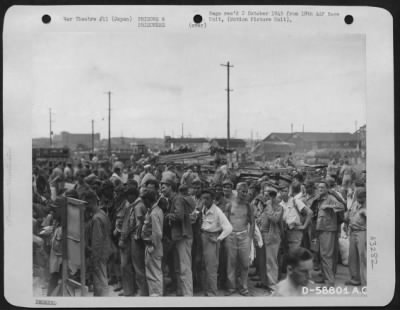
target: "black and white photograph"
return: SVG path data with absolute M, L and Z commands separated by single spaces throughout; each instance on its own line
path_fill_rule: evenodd
M 348 31 L 367 15 L 359 9 L 347 16 L 344 9 L 303 7 L 232 7 L 174 8 L 143 7 L 111 10 L 69 9 L 35 10 L 36 23 L 29 49 L 20 59 L 29 69 L 29 88 L 22 90 L 24 83 L 8 92 L 10 102 L 21 96 L 26 112 L 14 105 L 8 111 L 28 113 L 15 129 L 20 116 L 12 116 L 4 128 L 26 137 L 4 150 L 5 165 L 19 166 L 14 154 L 24 149 L 24 188 L 7 196 L 10 207 L 5 208 L 5 220 L 19 220 L 12 212 L 19 195 L 24 196 L 24 230 L 33 249 L 24 255 L 27 286 L 37 304 L 57 305 L 58 296 L 68 297 L 78 306 L 81 298 L 109 297 L 106 302 L 135 306 L 136 300 L 162 306 L 164 302 L 150 297 L 200 297 L 199 304 L 212 296 L 228 305 L 251 304 L 253 297 L 261 297 L 256 305 L 279 305 L 280 301 L 299 297 L 317 302 L 331 297 L 369 299 L 373 268 L 383 268 L 385 242 L 376 230 L 381 223 L 375 222 L 377 181 L 386 177 L 374 173 L 394 170 L 391 154 L 378 158 L 376 145 L 391 139 L 390 135 L 380 142 L 373 134 L 391 125 L 376 122 L 393 105 L 387 92 L 382 94 L 382 109 L 371 123 L 371 83 L 370 50 L 368 31 Z M 13 56 L 26 34 L 19 36 L 14 35 L 5 53 L 10 75 L 18 57 Z M 19 177 L 14 170 L 8 173 L 10 190 Z M 394 212 L 394 198 L 388 195 L 388 213 Z M 386 234 L 394 234 L 394 226 L 388 222 Z M 387 268 L 394 262 L 394 256 L 389 258 Z

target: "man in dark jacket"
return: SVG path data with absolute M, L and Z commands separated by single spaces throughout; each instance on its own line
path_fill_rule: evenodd
M 132 262 L 131 253 L 131 242 L 119 242 L 118 244 L 120 249 L 121 273 L 123 293 L 124 296 L 134 296 L 134 286 L 135 276 Z M 125 191 L 125 195 L 126 199 L 122 204 L 120 209 L 116 216 L 116 225 L 115 234 L 119 236 L 119 241 L 124 222 L 126 223 L 129 217 L 131 208 L 131 204 L 138 198 L 139 194 L 138 189 L 134 187 L 128 187 Z
M 146 244 L 145 255 L 146 275 L 146 279 L 149 291 L 149 296 L 154 297 L 163 296 L 163 284 L 162 261 L 163 251 L 162 238 L 164 217 L 163 212 L 160 207 L 156 203 L 156 193 L 153 191 L 147 191 L 143 194 L 142 198 L 148 210 L 145 219 L 142 231 L 142 238 Z
M 88 207 L 93 213 L 90 229 L 91 245 L 90 243 L 93 274 L 94 296 L 108 296 L 107 262 L 112 252 L 111 237 L 111 224 L 109 219 L 105 212 L 99 208 L 96 194 L 92 192 L 88 192 L 82 195 L 82 199 L 88 203 Z
M 139 289 L 139 296 L 148 296 L 148 289 L 146 281 L 145 272 L 145 245 L 141 237 L 142 228 L 147 210 L 147 209 L 142 199 L 139 196 L 132 204 L 129 215 L 128 224 L 128 233 L 126 234 L 125 229 L 122 229 L 121 235 L 124 239 L 128 235 L 128 239 L 130 238 L 131 246 L 131 256 L 134 269 L 136 276 L 136 282 Z
M 169 210 L 165 217 L 167 222 L 171 229 L 171 239 L 174 245 L 174 260 L 175 270 L 177 274 L 177 296 L 193 296 L 192 262 L 191 252 L 192 248 L 193 238 L 192 226 L 189 214 L 191 213 L 190 204 L 186 202 L 183 196 L 176 193 L 174 189 L 176 185 L 176 179 L 171 173 L 165 173 L 161 181 L 161 191 L 164 196 L 168 198 L 169 204 Z
M 324 283 L 330 286 L 334 286 L 335 282 L 334 265 L 335 244 L 338 227 L 338 219 L 337 214 L 344 211 L 345 209 L 344 205 L 339 202 L 335 197 L 328 192 L 328 187 L 327 182 L 323 181 L 318 184 L 319 196 L 317 200 L 317 210 L 316 229 L 318 237 L 321 267 L 323 278 L 314 282 L 319 283 Z

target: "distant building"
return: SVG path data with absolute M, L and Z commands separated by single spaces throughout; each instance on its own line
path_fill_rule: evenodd
M 63 131 L 58 135 L 54 135 L 53 139 L 54 143 L 63 147 L 67 147 L 74 150 L 80 149 L 81 150 L 87 150 L 91 149 L 92 145 L 92 133 L 71 133 Z M 95 133 L 93 136 L 94 140 L 94 144 L 97 145 L 100 141 L 100 133 Z
M 124 137 L 111 137 L 111 146 L 113 149 L 116 148 L 132 148 L 132 146 L 140 144 L 144 144 L 148 147 L 159 147 L 163 146 L 163 139 L 161 138 L 144 138 Z M 100 142 L 100 146 L 103 148 L 107 148 L 108 146 L 108 138 L 104 139 L 104 137 Z
M 351 149 L 357 149 L 357 138 L 354 134 L 346 132 L 296 132 L 292 133 L 272 133 L 266 137 L 263 141 L 274 142 L 284 142 L 293 143 L 295 146 L 295 152 L 307 152 L 312 150 L 327 149 L 338 149 L 342 150 Z
M 50 140 L 47 136 L 46 138 L 33 138 L 32 141 L 32 147 L 35 148 L 43 148 L 50 147 Z
M 269 161 L 275 159 L 277 155 L 284 157 L 295 150 L 295 144 L 281 141 L 262 141 L 256 145 L 252 153 L 255 159 L 259 161 Z
M 207 151 L 209 147 L 209 143 L 207 139 L 205 138 L 191 138 L 187 137 L 179 138 L 173 138 L 169 136 L 166 136 L 164 140 L 165 147 L 169 149 L 174 150 L 178 149 L 182 147 L 187 147 L 193 150 L 198 152 L 203 151 Z
M 322 149 L 357 149 L 357 141 L 353 134 L 345 132 L 338 133 L 324 132 L 298 132 L 291 135 L 287 142 L 296 144 L 296 151 L 306 151 Z
M 274 142 L 285 142 L 291 137 L 292 133 L 272 132 L 274 133 L 269 134 L 263 141 Z
M 231 138 L 229 142 L 229 148 L 241 151 L 246 149 L 246 141 L 242 139 Z M 227 139 L 223 138 L 215 138 L 210 141 L 210 146 L 217 147 L 227 148 Z
M 355 139 L 358 141 L 358 145 L 361 150 L 366 150 L 366 125 L 362 125 L 356 132 L 354 132 Z

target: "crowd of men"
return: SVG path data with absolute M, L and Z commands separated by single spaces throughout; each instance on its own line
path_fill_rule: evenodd
M 346 160 L 341 166 L 335 159 L 329 165 L 325 177 L 316 179 L 304 172 L 294 169 L 290 179 L 265 176 L 258 180 L 232 180 L 227 167 L 222 167 L 214 178 L 206 179 L 199 170 L 187 169 L 182 173 L 176 171 L 173 166 L 135 165 L 123 168 L 117 165 L 110 171 L 91 162 L 76 165 L 60 163 L 50 171 L 35 165 L 33 173 L 33 222 L 34 264 L 47 287 L 47 295 L 57 295 L 62 271 L 63 240 L 61 202 L 64 196 L 86 201 L 85 213 L 87 284 L 94 296 L 109 296 L 111 287 L 122 296 L 163 296 L 167 295 L 190 296 L 197 292 L 203 292 L 205 296 L 217 296 L 221 290 L 227 297 L 237 292 L 245 297 L 251 295 L 248 284 L 250 279 L 259 279 L 256 287 L 264 288 L 269 295 L 301 295 L 301 287 L 310 284 L 312 270 L 320 272 L 312 281 L 328 287 L 335 286 L 335 278 L 338 262 L 338 238 L 343 229 L 349 237 L 349 276 L 347 285 L 366 286 L 366 197 L 365 172 L 357 175 Z M 79 271 L 68 269 L 72 277 L 79 277 Z M 255 273 L 249 274 L 250 265 L 255 266 Z

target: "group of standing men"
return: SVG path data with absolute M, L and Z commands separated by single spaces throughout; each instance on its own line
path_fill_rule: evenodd
M 255 252 L 256 274 L 261 280 L 255 285 L 278 295 L 285 295 L 285 291 L 300 292 L 295 280 L 286 279 L 285 285 L 278 283 L 289 268 L 291 254 L 301 249 L 313 254 L 314 264 L 321 270 L 320 277 L 314 281 L 329 286 L 334 286 L 338 254 L 338 238 L 343 224 L 350 237 L 350 249 L 349 266 L 351 278 L 346 284 L 353 285 L 366 285 L 366 199 L 365 182 L 353 180 L 340 187 L 338 177 L 329 175 L 324 180 L 312 180 L 302 173 L 297 173 L 289 183 L 266 178 L 259 182 L 240 182 L 235 185 L 229 178 L 216 183 L 206 183 L 194 173 L 181 179 L 174 171 L 166 169 L 160 176 L 154 174 L 151 166 L 146 166 L 140 176 L 132 175 L 123 183 L 120 168 L 103 177 L 96 171 L 89 169 L 76 175 L 74 188 L 66 192 L 58 191 L 59 195 L 74 197 L 86 201 L 88 206 L 86 220 L 91 278 L 95 296 L 105 296 L 109 294 L 109 279 L 115 276 L 122 287 L 121 296 L 162 296 L 175 292 L 177 296 L 193 296 L 194 291 L 202 290 L 206 296 L 217 296 L 219 289 L 225 289 L 227 297 L 237 292 L 244 296 L 250 295 L 248 284 L 251 251 Z M 54 265 L 54 257 L 59 258 L 62 253 L 59 244 L 61 218 L 54 217 L 55 230 L 50 243 L 50 269 L 49 295 L 60 277 L 60 260 Z M 311 276 L 311 270 L 307 270 L 301 285 L 306 285 Z M 62 180 L 62 175 L 57 171 L 58 178 Z

